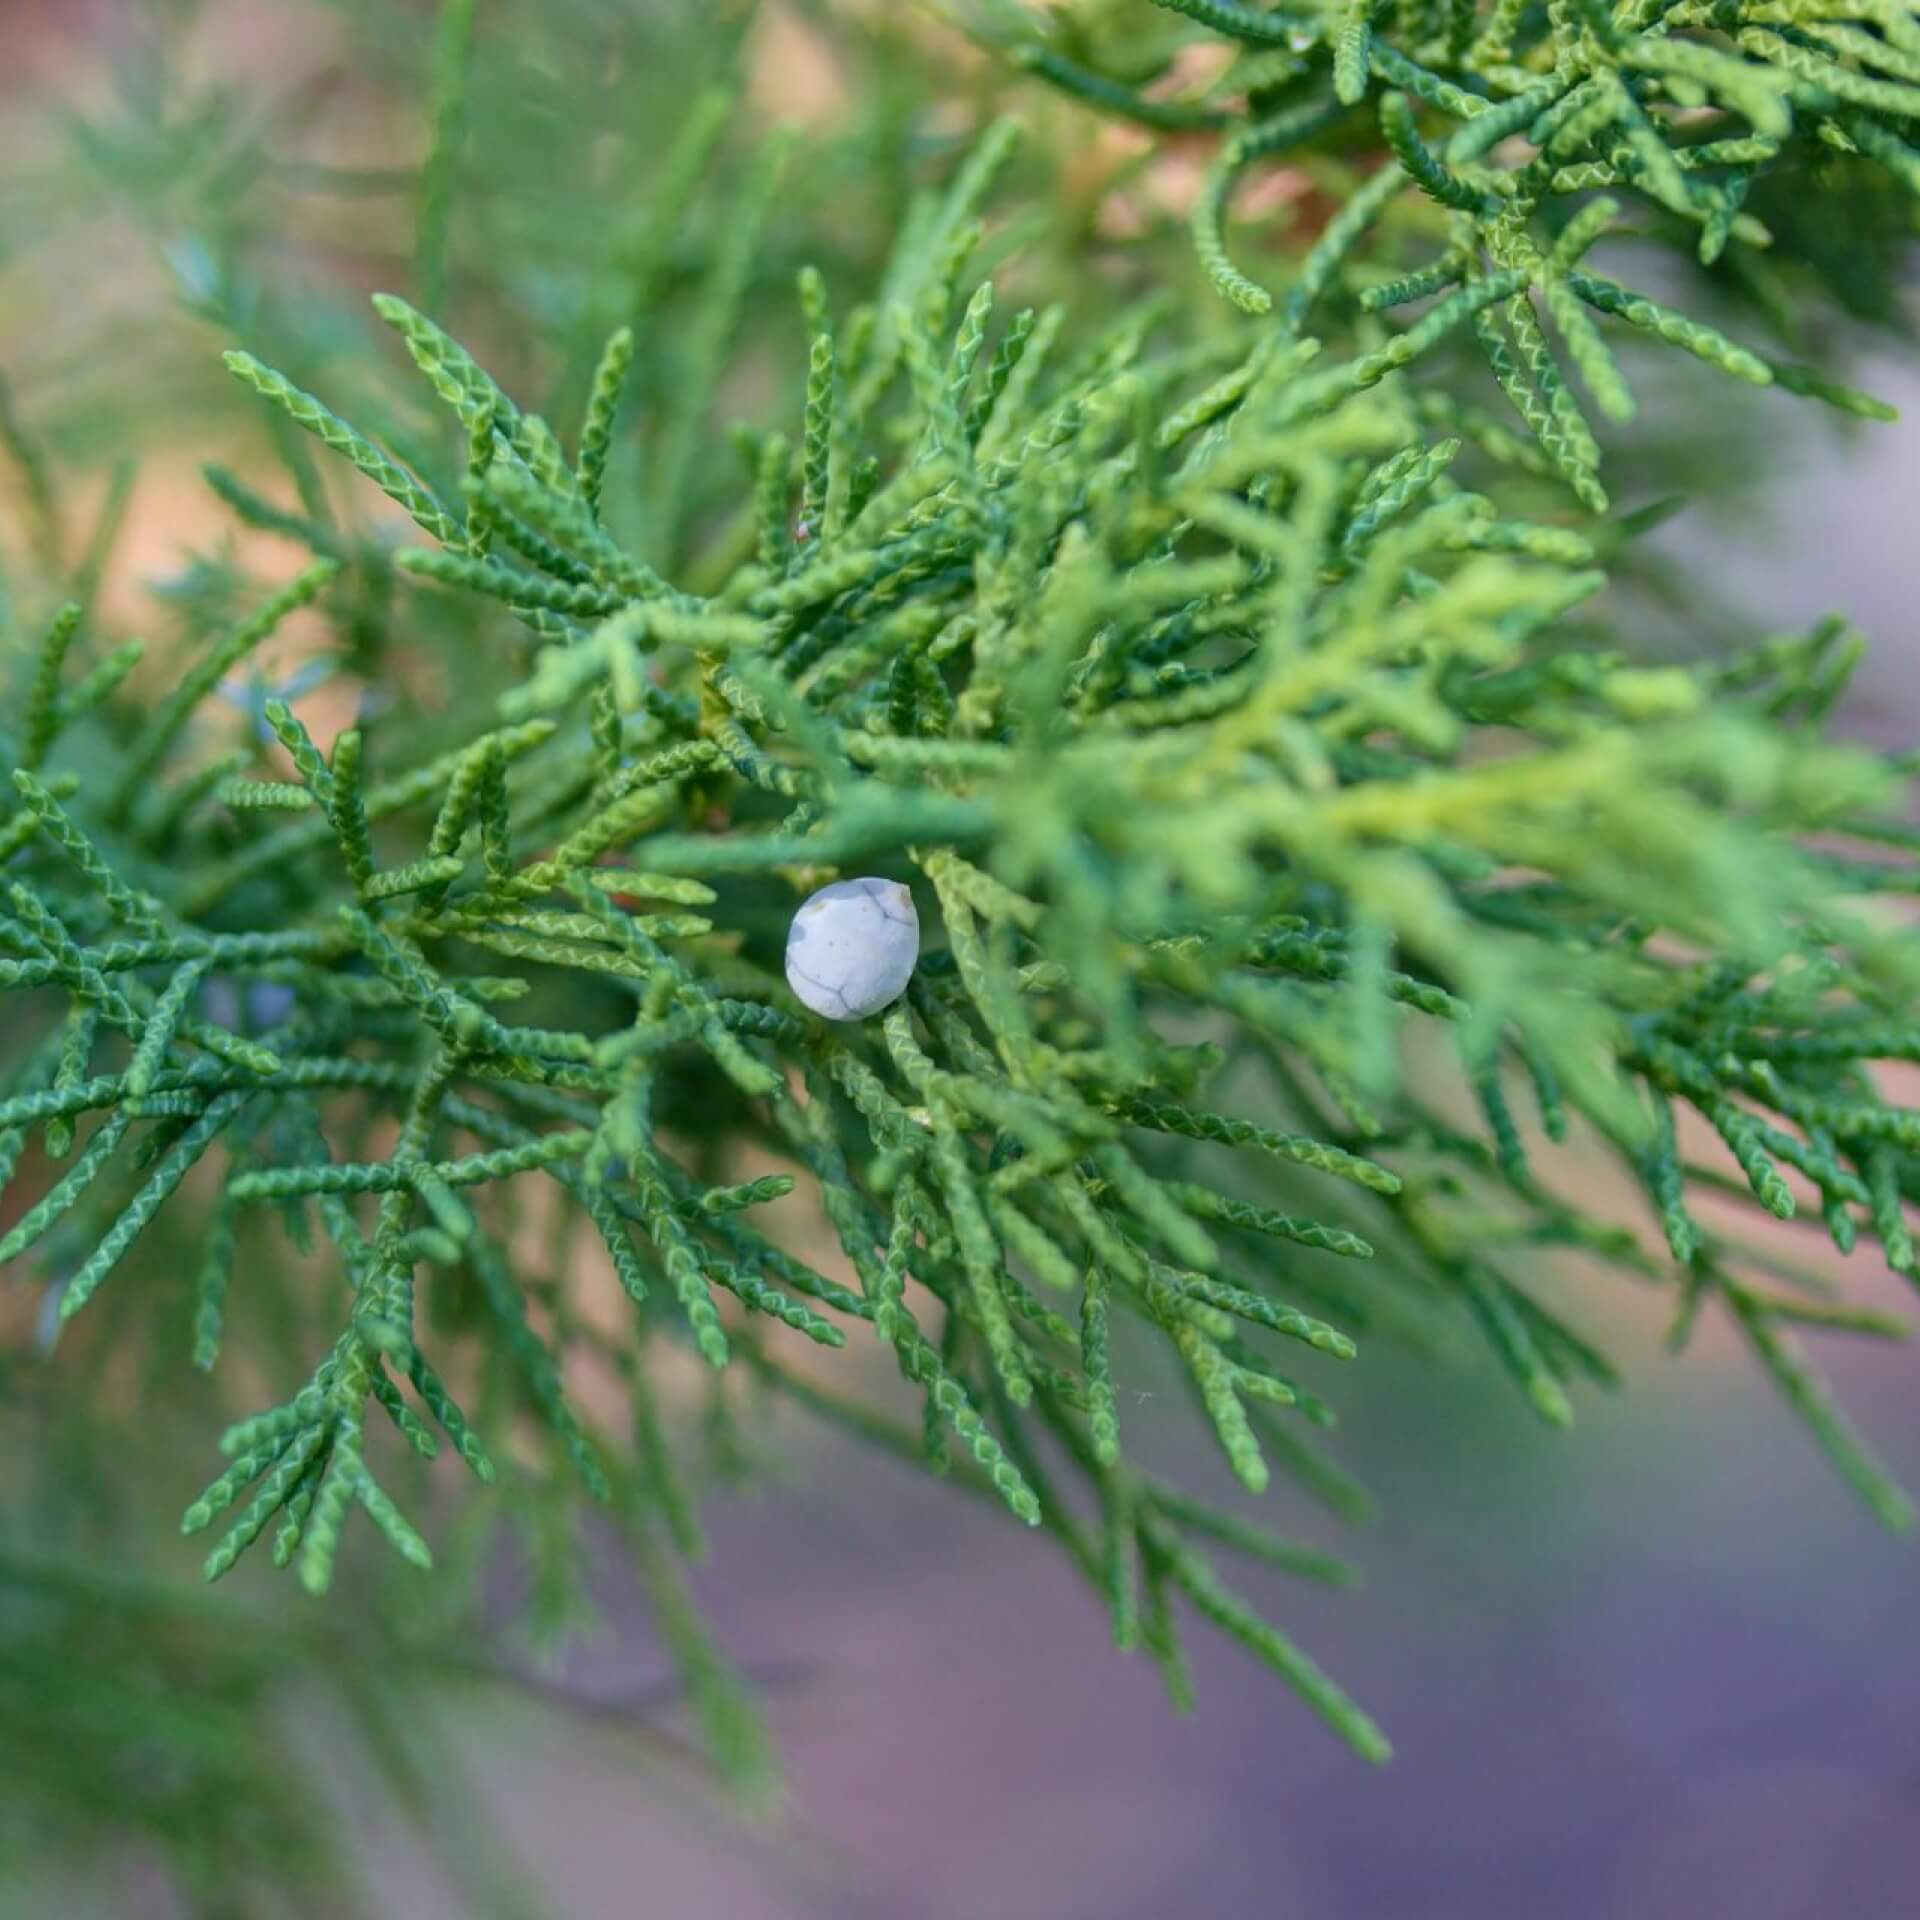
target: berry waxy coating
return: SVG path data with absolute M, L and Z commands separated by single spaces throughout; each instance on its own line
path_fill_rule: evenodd
M 786 977 L 795 994 L 809 1009 L 831 1020 L 861 1020 L 885 1008 L 905 990 L 919 955 L 919 924 L 910 889 L 901 883 L 873 876 L 836 882 L 814 892 L 794 914 L 785 955 Z

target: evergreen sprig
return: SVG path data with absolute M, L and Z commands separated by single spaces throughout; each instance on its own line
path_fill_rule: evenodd
M 1920 192 L 1920 14 L 1898 0 L 1776 5 L 1775 0 L 1552 0 L 1545 6 L 1421 0 L 1384 9 L 1352 0 L 1294 0 L 1272 7 L 1235 0 L 1153 0 L 1196 31 L 1239 47 L 1240 57 L 1201 93 L 1181 77 L 1179 36 L 1143 58 L 1131 40 L 1126 83 L 1059 52 L 1049 22 L 1011 7 L 962 18 L 1038 76 L 1100 111 L 1159 125 L 1219 128 L 1222 142 L 1191 216 L 1197 256 L 1218 293 L 1247 313 L 1269 312 L 1275 296 L 1236 256 L 1226 228 L 1234 189 L 1257 164 L 1323 152 L 1379 156 L 1292 271 L 1279 322 L 1293 336 L 1311 330 L 1331 296 L 1346 289 L 1366 312 L 1383 313 L 1452 289 L 1502 291 L 1477 303 L 1472 334 L 1488 367 L 1553 469 L 1583 505 L 1604 510 L 1599 451 L 1573 377 L 1608 419 L 1626 418 L 1635 406 L 1605 320 L 1622 322 L 1754 386 L 1778 385 L 1863 417 L 1886 418 L 1884 404 L 1791 359 L 1754 351 L 1709 324 L 1579 267 L 1580 256 L 1622 219 L 1681 245 L 1778 320 L 1795 312 L 1776 235 L 1756 210 L 1778 195 L 1827 200 L 1852 220 L 1865 206 L 1853 173 L 1828 186 L 1815 168 L 1839 152 L 1878 172 L 1905 198 L 1895 222 L 1910 237 Z
M 626 1512 L 708 1726 L 750 1774 L 759 1749 L 672 1568 L 697 1539 L 651 1395 L 664 1341 L 928 1462 L 1061 1541 L 1114 1620 L 1186 1696 L 1174 1595 L 1251 1650 L 1368 1759 L 1388 1751 L 1374 1721 L 1222 1580 L 1221 1549 L 1322 1579 L 1338 1565 L 1167 1485 L 1133 1461 L 1124 1385 L 1173 1370 L 1249 1490 L 1280 1472 L 1342 1514 L 1363 1498 L 1308 1437 L 1367 1336 L 1432 1317 L 1474 1327 L 1544 1421 L 1560 1427 L 1609 1363 L 1535 1288 L 1542 1246 L 1672 1282 L 1683 1322 L 1721 1310 L 1849 1478 L 1890 1524 L 1909 1509 L 1794 1350 L 1792 1327 L 1882 1331 L 1885 1322 L 1766 1290 L 1702 1193 L 1786 1217 L 1810 1199 L 1843 1249 L 1865 1240 L 1910 1274 L 1920 1119 L 1876 1084 L 1875 1064 L 1920 1055 L 1913 951 L 1864 898 L 1920 888 L 1891 765 L 1816 738 L 1851 656 L 1830 628 L 1715 671 L 1652 670 L 1576 642 L 1564 620 L 1604 586 L 1593 543 L 1461 486 L 1406 368 L 1447 339 L 1491 331 L 1553 459 L 1592 464 L 1528 293 L 1620 314 L 1738 372 L 1735 352 L 1526 237 L 1552 174 L 1497 187 L 1487 129 L 1577 125 L 1554 167 L 1616 140 L 1623 181 L 1700 209 L 1688 169 L 1654 160 L 1645 89 L 1702 86 L 1745 114 L 1809 112 L 1807 87 L 1652 55 L 1657 25 L 1567 15 L 1502 54 L 1527 113 L 1429 77 L 1364 8 L 1311 16 L 1342 107 L 1384 77 L 1395 163 L 1465 222 L 1439 303 L 1413 327 L 1341 358 L 1252 320 L 1201 349 L 1132 312 L 1070 356 L 1056 315 L 993 316 L 967 271 L 1004 127 L 901 242 L 885 303 L 834 325 L 818 282 L 802 286 L 811 347 L 804 416 L 756 443 L 735 559 L 698 580 L 672 578 L 673 519 L 631 537 L 609 455 L 633 340 L 617 331 L 597 364 L 574 457 L 431 319 L 396 298 L 376 302 L 441 403 L 463 486 L 439 489 L 276 371 L 232 355 L 240 379 L 376 483 L 432 543 L 400 551 L 399 625 L 458 595 L 476 651 L 444 714 L 375 713 L 324 746 L 288 701 L 263 702 L 265 739 L 237 780 L 210 696 L 219 677 L 307 603 L 335 608 L 390 557 L 384 530 L 330 532 L 312 567 L 233 625 L 151 721 L 124 697 L 61 695 L 78 623 L 62 612 L 9 690 L 0 981 L 8 1041 L 0 1162 L 15 1179 L 35 1129 L 56 1161 L 0 1255 L 41 1260 L 63 1321 L 83 1312 L 183 1184 L 220 1182 L 193 1288 L 193 1358 L 213 1364 L 225 1315 L 277 1280 L 236 1238 L 262 1208 L 336 1275 L 337 1329 L 283 1401 L 235 1424 L 185 1530 L 224 1521 L 209 1578 L 257 1544 L 324 1590 L 355 1510 L 417 1566 L 430 1548 L 377 1478 L 376 1408 L 411 1453 L 448 1443 L 485 1482 L 523 1421 L 590 1497 Z M 792 907 L 826 876 L 878 872 L 911 885 L 929 938 L 909 994 L 866 1024 L 823 1023 L 787 991 L 779 954 Z M 566 1242 L 544 1268 L 503 1231 L 529 1190 L 603 1242 L 631 1313 L 615 1334 L 572 1314 Z M 1553 1189 L 1542 1151 L 1576 1120 L 1638 1178 L 1672 1261 Z M 822 1387 L 788 1341 L 881 1343 L 926 1409 L 918 1432 Z M 610 1360 L 633 1396 L 636 1446 L 623 1447 L 572 1397 L 564 1361 Z M 804 1261 L 755 1217 L 794 1185 L 819 1204 L 845 1264 Z M 689 1089 L 706 1127 L 780 1170 L 680 1150 Z M 1283 18 L 1213 1 L 1181 10 L 1264 45 Z M 90 711 L 123 755 L 102 774 L 74 727 Z M 1435 150 L 1401 96 L 1467 121 Z M 156 811 L 141 789 L 174 765 L 190 797 Z M 1406 1065 L 1441 1052 L 1463 1100 Z

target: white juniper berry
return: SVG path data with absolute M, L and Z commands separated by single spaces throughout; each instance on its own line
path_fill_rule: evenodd
M 813 1011 L 831 1020 L 860 1020 L 885 1008 L 905 990 L 919 955 L 919 924 L 911 892 L 904 884 L 875 876 L 832 883 L 810 895 L 793 917 L 785 955 L 785 972 L 794 993 Z

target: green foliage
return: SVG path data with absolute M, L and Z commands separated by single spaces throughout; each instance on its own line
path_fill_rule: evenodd
M 1489 368 L 1564 483 L 1585 506 L 1604 511 L 1597 446 L 1567 368 L 1610 420 L 1630 417 L 1635 401 L 1596 315 L 1619 320 L 1746 382 L 1812 394 L 1849 413 L 1884 418 L 1880 403 L 1795 361 L 1749 350 L 1714 328 L 1579 266 L 1580 257 L 1609 231 L 1633 231 L 1681 245 L 1793 333 L 1797 227 L 1810 199 L 1828 203 L 1849 232 L 1874 217 L 1857 167 L 1877 166 L 1894 186 L 1893 227 L 1910 237 L 1920 188 L 1920 20 L 1907 5 L 1636 1 L 1614 8 L 1573 0 L 1530 6 L 1303 4 L 1269 8 L 1228 0 L 1155 0 L 1240 53 L 1203 88 L 1179 77 L 1177 36 L 1133 64 L 1129 87 L 1060 53 L 1061 24 L 1005 6 L 969 19 L 1038 74 L 1102 111 L 1224 130 L 1224 139 L 1192 215 L 1197 256 L 1217 291 L 1243 312 L 1267 313 L 1274 296 L 1235 259 L 1225 228 L 1233 190 L 1256 162 L 1285 156 L 1296 165 L 1390 150 L 1313 242 L 1280 312 L 1286 332 L 1302 334 L 1337 290 L 1376 314 L 1457 287 L 1478 301 L 1473 333 Z M 1791 195 L 1797 222 L 1784 247 L 1756 209 Z M 1827 165 L 1835 152 L 1860 158 L 1845 172 Z M 1409 272 L 1403 255 L 1433 254 Z
M 15 1911 L 73 1898 L 73 1880 L 35 1884 L 34 1858 L 58 1860 L 67 1872 L 141 1848 L 168 1860 L 191 1911 L 236 1919 L 265 1910 L 320 1920 L 360 1920 L 393 1910 L 383 1871 L 408 1845 L 464 1912 L 499 1920 L 532 1920 L 549 1909 L 472 1808 L 473 1789 L 456 1741 L 444 1737 L 450 1716 L 553 1717 L 563 1705 L 538 1685 L 479 1669 L 454 1646 L 395 1635 L 370 1621 L 252 1616 L 194 1593 L 75 1561 L 0 1555 L 0 1597 L 9 1625 L 0 1642 L 0 1697 L 6 1701 L 5 1798 L 0 1817 Z M 638 1729 L 623 1743 L 633 1772 L 670 1792 L 676 1756 L 662 1735 Z M 367 1846 L 366 1804 L 378 1803 L 384 1840 Z M 329 1715 L 312 1714 L 315 1697 L 329 1701 Z
M 777 200 L 777 148 L 743 170 L 736 213 L 667 308 L 652 225 L 635 285 L 536 414 L 415 304 L 374 299 L 441 424 L 399 432 L 237 347 L 227 365 L 264 408 L 378 490 L 339 512 L 299 437 L 283 442 L 295 505 L 222 474 L 215 488 L 249 523 L 308 550 L 303 572 L 228 605 L 157 708 L 124 690 L 135 659 L 64 604 L 10 650 L 0 731 L 11 788 L 0 818 L 0 1168 L 35 1196 L 2 1242 L 78 1331 L 129 1295 L 118 1268 L 161 1218 L 198 1217 L 178 1276 L 186 1361 L 217 1367 L 227 1321 L 283 1290 L 281 1236 L 325 1270 L 265 1406 L 221 1436 L 227 1464 L 185 1511 L 217 1579 L 252 1554 L 326 1590 L 359 1518 L 418 1568 L 439 1536 L 388 1491 L 406 1460 L 452 1446 L 486 1501 L 538 1533 L 564 1617 L 573 1488 L 623 1525 L 716 1755 L 747 1785 L 764 1780 L 763 1742 L 682 1581 L 699 1532 L 658 1399 L 669 1348 L 931 1466 L 1059 1541 L 1128 1645 L 1188 1696 L 1175 1596 L 1271 1667 L 1366 1758 L 1388 1752 L 1375 1722 L 1225 1582 L 1222 1552 L 1325 1580 L 1343 1567 L 1139 1466 L 1128 1387 L 1177 1377 L 1244 1488 L 1283 1476 L 1345 1518 L 1365 1497 L 1318 1448 L 1340 1373 L 1376 1337 L 1470 1327 L 1545 1423 L 1562 1428 L 1612 1367 L 1541 1286 L 1543 1249 L 1673 1287 L 1679 1333 L 1721 1312 L 1877 1513 L 1904 1526 L 1909 1509 L 1796 1352 L 1790 1329 L 1896 1330 L 1796 1273 L 1783 1295 L 1727 1219 L 1816 1207 L 1831 1238 L 1912 1272 L 1920 1115 L 1887 1096 L 1875 1068 L 1920 1054 L 1913 950 L 1877 898 L 1916 889 L 1898 765 L 1819 738 L 1855 653 L 1837 625 L 1701 670 L 1653 669 L 1591 639 L 1624 525 L 1547 524 L 1512 511 L 1513 480 L 1547 465 L 1598 512 L 1600 452 L 1533 302 L 1603 409 L 1629 402 L 1591 313 L 1620 319 L 1750 382 L 1782 368 L 1577 264 L 1615 212 L 1567 195 L 1613 185 L 1696 227 L 1710 258 L 1753 241 L 1739 197 L 1805 128 L 1873 153 L 1906 92 L 1843 88 L 1792 31 L 1665 14 L 1278 12 L 1185 0 L 1177 11 L 1268 51 L 1183 119 L 1245 117 L 1201 203 L 1202 257 L 1244 317 L 1198 329 L 1145 304 L 1080 334 L 1060 308 L 1011 314 L 973 264 L 1013 128 L 1000 123 L 901 227 L 870 304 L 817 271 L 799 279 L 805 376 L 720 503 L 715 405 Z M 791 911 L 823 879 L 869 872 L 912 886 L 927 939 L 909 994 L 869 1023 L 823 1023 L 787 991 L 779 962 Z M 1360 119 L 1393 153 L 1323 229 L 1276 319 L 1221 237 L 1236 172 L 1299 141 L 1349 141 Z M 256 691 L 250 731 L 219 691 L 268 639 L 315 612 L 376 693 L 329 741 L 284 697 Z M 1402 331 L 1361 317 L 1351 352 L 1304 334 L 1388 202 L 1419 187 L 1447 249 L 1358 303 L 1437 302 Z M 448 7 L 438 44 L 416 284 L 447 285 L 469 7 Z M 1556 1188 L 1552 1149 L 1568 1132 L 1630 1173 L 1672 1258 Z M 1472 339 L 1520 411 L 1529 442 L 1424 381 L 1423 357 Z M 797 1345 L 882 1352 L 922 1412 L 917 1426 L 821 1383 L 840 1362 Z M 1713 100 L 1767 152 L 1672 144 L 1663 105 Z M 628 1307 L 617 1333 L 575 1311 L 584 1236 L 603 1245 Z M 757 1211 L 794 1189 L 825 1218 L 839 1257 L 803 1258 Z M 580 1367 L 610 1370 L 631 1399 L 623 1433 L 575 1394 Z M 1050 53 L 1030 65 L 1108 107 L 1124 87 Z M 703 108 L 667 171 L 692 182 L 720 126 Z M 1437 141 L 1410 102 L 1463 124 Z

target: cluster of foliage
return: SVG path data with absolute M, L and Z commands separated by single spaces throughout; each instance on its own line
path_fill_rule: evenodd
M 1534 289 L 1598 402 L 1624 401 L 1595 310 L 1741 375 L 1868 404 L 1579 267 L 1615 208 L 1567 198 L 1618 181 L 1722 253 L 1754 238 L 1741 196 L 1802 126 L 1901 170 L 1895 135 L 1907 16 L 1849 6 L 1845 32 L 1806 9 L 1524 10 L 1274 12 L 1183 0 L 1179 11 L 1260 47 L 1233 70 L 1253 121 L 1226 145 L 1197 222 L 1209 271 L 1245 315 L 1195 330 L 1152 303 L 1077 337 L 1059 307 L 1002 314 L 973 268 L 1007 124 L 903 221 L 876 300 L 837 313 L 821 273 L 798 276 L 809 372 L 791 431 L 737 432 L 747 505 L 688 556 L 686 484 L 778 187 L 761 167 L 694 292 L 693 348 L 650 413 L 646 316 L 608 336 L 561 437 L 414 303 L 374 303 L 443 410 L 441 434 L 372 435 L 248 350 L 227 354 L 234 375 L 397 506 L 428 543 L 396 546 L 391 512 L 347 513 L 302 452 L 293 503 L 222 471 L 214 483 L 241 521 L 308 549 L 305 570 L 209 635 L 159 704 L 131 697 L 141 649 L 92 634 L 76 600 L 11 651 L 1 713 L 0 1182 L 31 1169 L 35 1195 L 0 1244 L 46 1276 L 47 1326 L 132 1307 L 119 1270 L 161 1211 L 205 1213 L 183 1281 L 194 1363 L 217 1365 L 230 1304 L 276 1286 L 262 1218 L 325 1266 L 331 1333 L 222 1443 L 230 1463 L 186 1509 L 218 1578 L 254 1546 L 321 1592 L 356 1512 L 417 1566 L 433 1556 L 384 1485 L 382 1442 L 552 1491 L 560 1474 L 621 1519 L 720 1757 L 753 1777 L 760 1735 L 681 1584 L 700 1535 L 658 1386 L 668 1344 L 928 1465 L 1052 1534 L 1184 1699 L 1180 1602 L 1264 1659 L 1364 1756 L 1388 1752 L 1369 1716 L 1226 1582 L 1223 1552 L 1334 1580 L 1344 1567 L 1138 1465 L 1124 1388 L 1175 1368 L 1246 1489 L 1280 1471 L 1340 1514 L 1364 1497 L 1310 1437 L 1356 1340 L 1434 1322 L 1471 1326 L 1548 1423 L 1611 1366 L 1535 1282 L 1554 1248 L 1674 1288 L 1677 1339 L 1705 1312 L 1726 1314 L 1845 1475 L 1890 1525 L 1909 1509 L 1798 1353 L 1792 1328 L 1898 1330 L 1696 1214 L 1700 1192 L 1785 1219 L 1811 1199 L 1833 1240 L 1911 1274 L 1920 1118 L 1877 1084 L 1876 1064 L 1920 1055 L 1913 945 L 1878 899 L 1916 886 L 1899 763 L 1820 740 L 1858 649 L 1837 623 L 1698 671 L 1641 665 L 1574 626 L 1635 523 L 1603 519 L 1598 449 L 1538 324 Z M 1343 126 L 1378 82 L 1387 160 L 1315 243 L 1277 323 L 1220 238 L 1227 188 L 1250 160 Z M 872 1022 L 836 1026 L 804 1011 L 780 977 L 787 919 L 814 886 L 861 873 L 911 885 L 928 939 L 909 994 Z M 1447 209 L 1439 263 L 1359 294 L 1372 313 L 1437 294 L 1419 319 L 1329 351 L 1305 327 L 1374 216 L 1409 179 Z M 323 749 L 282 694 L 256 688 L 252 729 L 219 698 L 285 622 L 311 608 L 388 692 Z M 1667 1251 L 1553 1189 L 1538 1146 L 1577 1129 L 1634 1175 Z M 879 1342 L 925 1407 L 918 1430 L 830 1386 L 795 1342 Z M 1528 433 L 1422 378 L 1425 355 L 1477 338 Z M 801 1185 L 843 1256 L 830 1272 L 755 1224 L 753 1210 Z M 573 1222 L 597 1234 L 632 1308 L 617 1335 L 581 1311 Z M 1541 471 L 1564 478 L 1586 517 L 1516 518 L 1502 493 Z M 584 1366 L 622 1382 L 631 1440 L 591 1418 L 567 1383 Z M 1696 143 L 1668 111 L 1724 100 L 1753 130 Z M 1111 106 L 1119 84 L 1048 52 L 1047 75 Z M 1156 125 L 1226 113 L 1143 93 L 1130 109 Z M 1463 122 L 1436 154 L 1409 100 Z
M 1754 385 L 1778 384 L 1867 417 L 1885 416 L 1877 403 L 1807 366 L 1753 351 L 1582 264 L 1584 255 L 1630 211 L 1641 231 L 1691 255 L 1752 302 L 1783 341 L 1805 339 L 1810 289 L 1834 297 L 1858 315 L 1904 324 L 1898 270 L 1920 192 L 1920 23 L 1904 4 L 1819 0 L 1530 4 L 1246 5 L 1237 0 L 1155 0 L 1171 30 L 1141 34 L 1135 8 L 1094 2 L 1040 19 L 1007 2 L 965 15 L 973 29 L 1042 79 L 1104 111 L 1170 133 L 1220 134 L 1190 221 L 1195 249 L 1214 287 L 1243 312 L 1268 314 L 1273 294 L 1233 260 L 1225 227 L 1234 190 L 1260 165 L 1351 163 L 1340 204 L 1315 230 L 1275 318 L 1297 336 L 1331 295 L 1374 314 L 1509 275 L 1513 285 L 1472 326 L 1478 350 L 1555 471 L 1585 506 L 1605 511 L 1596 445 L 1561 360 L 1610 420 L 1631 418 L 1635 402 L 1596 317 L 1621 321 Z M 1237 51 L 1197 84 L 1186 57 L 1198 39 Z M 1422 209 L 1367 245 L 1411 198 Z

